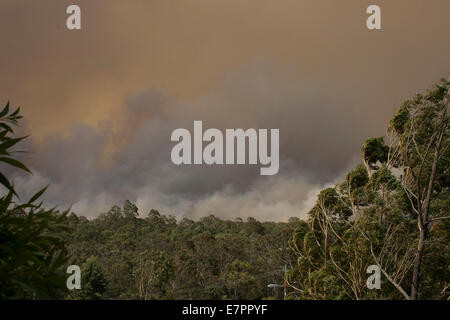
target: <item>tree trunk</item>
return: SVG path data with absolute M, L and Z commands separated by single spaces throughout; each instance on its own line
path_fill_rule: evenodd
M 420 226 L 420 234 L 418 246 L 416 256 L 414 261 L 413 278 L 410 298 L 412 299 L 410 300 L 417 300 L 418 298 L 419 288 L 420 272 L 422 259 L 426 234 L 426 228 L 422 226 Z
M 422 208 L 420 206 L 420 200 L 418 207 L 419 212 L 418 221 L 418 225 L 420 234 L 416 257 L 414 261 L 413 278 L 411 292 L 411 300 L 416 300 L 418 299 L 420 275 L 420 271 L 426 235 L 429 223 L 429 212 L 435 181 L 437 168 L 440 157 L 440 153 L 442 141 L 446 128 L 446 126 L 444 126 L 439 134 L 437 142 L 434 153 L 434 157 L 429 180 L 426 197 L 425 197 Z

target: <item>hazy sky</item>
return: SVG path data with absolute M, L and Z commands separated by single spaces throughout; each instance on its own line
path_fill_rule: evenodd
M 20 106 L 25 117 L 22 131 L 32 135 L 26 146 L 31 152 L 24 160 L 35 173 L 31 176 L 16 175 L 15 183 L 23 195 L 30 195 L 46 184 L 51 184 L 44 198 L 47 203 L 66 207 L 72 204 L 74 212 L 92 217 L 127 199 L 136 202 L 144 215 L 152 208 L 181 217 L 197 218 L 209 214 L 230 218 L 251 216 L 264 220 L 283 220 L 291 216 L 302 217 L 314 201 L 317 191 L 325 185 L 333 183 L 358 162 L 362 142 L 371 135 L 383 136 L 388 121 L 402 101 L 450 74 L 450 0 L 398 0 L 392 1 L 336 0 L 158 0 L 95 0 L 78 1 L 46 0 L 0 0 L 0 102 Z M 259 166 L 177 167 L 170 162 L 170 133 L 180 126 L 192 130 L 193 120 L 203 120 L 204 128 L 280 128 L 280 173 L 273 177 L 259 176 Z M 365 25 L 368 4 L 378 4 L 382 10 L 382 31 L 368 31 Z M 79 4 L 82 14 L 82 31 L 66 30 L 66 9 L 69 4 Z

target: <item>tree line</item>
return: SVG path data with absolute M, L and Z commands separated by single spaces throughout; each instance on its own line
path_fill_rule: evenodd
M 260 222 L 253 218 L 232 220 L 223 220 L 211 215 L 195 221 L 186 218 L 178 221 L 173 217 L 164 215 L 153 209 L 146 216 L 141 218 L 135 205 L 127 200 L 122 207 L 115 206 L 95 219 L 91 220 L 71 214 L 68 218 L 70 226 L 74 231 L 71 235 L 68 248 L 73 265 L 85 262 L 82 267 L 82 289 L 71 294 L 69 298 L 144 299 L 251 299 L 280 298 L 280 292 L 266 287 L 271 283 L 284 284 L 284 265 L 289 264 L 294 257 L 286 245 L 299 220 L 293 217 L 288 223 L 277 222 Z M 96 277 L 86 273 L 86 270 L 95 270 Z M 101 285 L 89 285 L 92 281 Z

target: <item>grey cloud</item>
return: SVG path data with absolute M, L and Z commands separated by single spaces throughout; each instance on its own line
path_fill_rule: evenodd
M 127 199 L 136 202 L 144 214 L 153 208 L 178 216 L 197 217 L 207 214 L 213 214 L 223 217 L 239 217 L 254 216 L 261 219 L 286 219 L 290 216 L 303 216 L 312 203 L 320 187 L 335 180 L 358 156 L 361 140 L 370 133 L 367 124 L 361 121 L 363 110 L 358 113 L 352 107 L 357 101 L 346 98 L 337 90 L 329 90 L 305 81 L 296 81 L 288 75 L 278 71 L 269 63 L 259 61 L 233 73 L 220 89 L 210 95 L 182 104 L 170 99 L 153 88 L 124 100 L 122 127 L 115 133 L 106 122 L 99 130 L 82 124 L 74 126 L 67 137 L 50 137 L 26 160 L 36 173 L 30 177 L 16 177 L 16 184 L 24 194 L 30 195 L 38 184 L 50 183 L 50 187 L 44 198 L 50 204 L 63 206 L 72 205 L 75 212 L 92 217 Z M 180 127 L 192 130 L 193 120 L 203 120 L 204 127 L 227 128 L 280 128 L 280 158 L 281 166 L 279 174 L 273 177 L 259 176 L 259 166 L 176 166 L 171 163 L 170 152 L 173 145 L 170 141 L 170 135 L 173 130 Z M 111 144 L 117 149 L 108 157 L 107 149 Z

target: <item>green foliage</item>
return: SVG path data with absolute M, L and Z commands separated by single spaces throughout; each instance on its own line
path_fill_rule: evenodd
M 225 265 L 225 269 L 221 276 L 225 285 L 229 292 L 228 296 L 235 300 L 239 298 L 238 292 L 243 292 L 248 291 L 248 287 L 252 285 L 256 279 L 252 274 L 252 266 L 250 263 L 241 261 L 237 259 L 232 262 Z
M 107 281 L 103 272 L 101 268 L 94 257 L 90 257 L 82 266 L 81 271 L 81 290 L 74 290 L 70 293 L 69 297 L 76 300 L 98 300 L 102 299 L 102 295 L 105 293 L 107 285 Z
M 352 190 L 354 190 L 365 186 L 369 180 L 369 177 L 366 168 L 361 164 L 360 164 L 353 170 L 348 173 L 346 177 L 346 181 L 350 184 Z
M 378 190 L 383 187 L 387 188 L 385 190 L 393 191 L 394 190 L 399 186 L 399 182 L 386 165 L 382 165 L 378 170 L 374 172 L 370 179 L 370 181 L 368 187 L 372 189 L 373 190 Z
M 19 120 L 22 118 L 19 113 L 21 109 L 17 108 L 13 113 L 9 113 L 9 101 L 4 108 L 0 113 L 0 162 L 6 163 L 10 165 L 26 171 L 31 172 L 24 164 L 17 160 L 11 157 L 12 152 L 11 150 L 15 145 L 21 141 L 27 137 L 21 137 L 17 138 L 8 136 L 14 133 L 12 126 L 17 125 Z M 0 184 L 7 188 L 13 195 L 17 196 L 17 195 L 14 189 L 7 178 L 6 178 L 2 172 L 0 172 Z
M 387 160 L 389 152 L 389 147 L 385 145 L 383 137 L 379 137 L 375 138 L 370 138 L 366 140 L 362 147 L 363 160 L 370 165 L 376 164 L 378 161 L 384 164 Z
M 224 298 L 259 299 L 270 297 L 274 292 L 266 287 L 268 283 L 283 283 L 285 277 L 281 266 L 293 264 L 293 255 L 288 249 L 288 241 L 299 219 L 292 219 L 289 223 L 262 222 L 250 217 L 247 222 L 223 220 L 211 215 L 196 221 L 184 219 L 177 222 L 173 217 L 163 215 L 152 209 L 144 219 L 136 210 L 133 219 L 123 213 L 133 206 L 128 200 L 122 208 L 115 206 L 108 212 L 91 221 L 73 214 L 69 216 L 70 225 L 76 230 L 71 235 L 69 249 L 72 264 L 80 265 L 93 257 L 107 280 L 106 290 L 101 297 L 105 299 L 220 299 Z
M 35 203 L 45 191 L 45 188 L 36 193 L 28 202 L 22 204 L 12 201 L 17 194 L 11 182 L 0 172 L 0 182 L 7 189 L 7 194 L 0 198 L 0 299 L 35 298 L 52 298 L 61 296 L 64 290 L 66 277 L 64 267 L 67 262 L 66 240 L 69 230 L 66 220 L 67 212 L 61 213 L 52 209 L 45 209 L 41 203 Z M 0 113 L 0 161 L 23 171 L 31 172 L 26 166 L 12 157 L 11 148 L 26 137 L 16 138 L 9 136 L 14 133 L 12 125 L 17 125 L 20 118 L 19 109 L 9 114 L 9 102 Z
M 365 283 L 367 266 L 375 264 L 372 250 L 382 264 L 385 271 L 406 291 L 411 290 L 412 266 L 416 256 L 419 230 L 416 210 L 417 194 L 423 194 L 424 186 L 428 186 L 433 168 L 434 148 L 437 142 L 432 139 L 438 130 L 444 128 L 444 133 L 441 138 L 443 150 L 435 169 L 436 177 L 430 202 L 430 217 L 447 217 L 450 210 L 449 178 L 450 156 L 450 135 L 448 131 L 448 104 L 447 97 L 450 80 L 444 80 L 424 94 L 420 94 L 405 102 L 391 120 L 389 129 L 394 143 L 390 148 L 384 142 L 383 137 L 369 138 L 362 147 L 362 158 L 364 165 L 359 165 L 347 174 L 345 181 L 334 188 L 327 188 L 320 192 L 315 206 L 308 212 L 308 221 L 299 223 L 292 236 L 290 246 L 298 258 L 296 266 L 287 275 L 294 296 L 300 299 L 400 299 L 405 297 L 383 276 L 381 290 L 368 290 Z M 422 264 L 420 294 L 422 299 L 449 299 L 448 289 L 450 276 L 449 264 L 450 222 L 445 219 L 428 224 L 426 244 Z
M 398 135 L 402 135 L 405 131 L 406 130 L 405 126 L 410 118 L 409 110 L 408 109 L 410 102 L 411 101 L 406 101 L 400 108 L 396 115 L 391 119 L 390 124 L 391 128 L 395 130 L 395 131 Z

